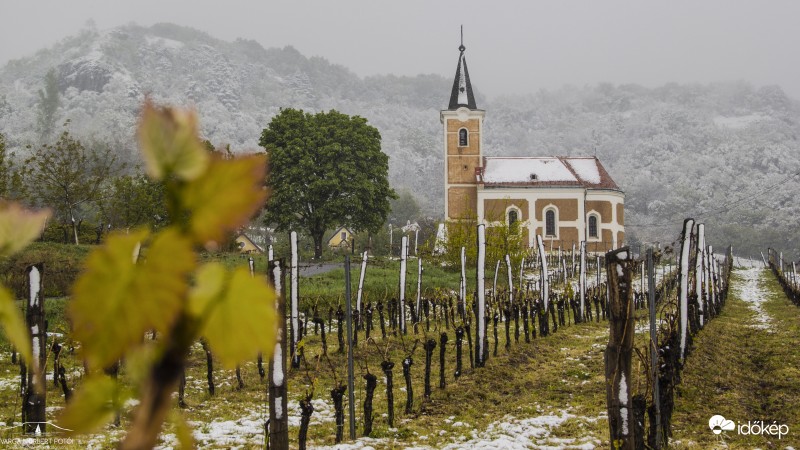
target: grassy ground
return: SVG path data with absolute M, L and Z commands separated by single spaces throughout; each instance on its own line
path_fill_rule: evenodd
M 446 362 L 446 389 L 439 389 L 439 347 L 434 352 L 432 374 L 433 392 L 429 400 L 423 400 L 424 352 L 420 345 L 415 351 L 412 372 L 415 404 L 411 414 L 404 414 L 406 398 L 401 362 L 413 345 L 414 340 L 427 338 L 421 328 L 418 335 L 380 339 L 379 328 L 372 333 L 378 343 L 365 343 L 362 333 L 357 352 L 356 375 L 357 435 L 362 436 L 363 374 L 368 370 L 377 375 L 379 382 L 374 401 L 375 421 L 372 440 L 361 441 L 375 448 L 403 448 L 415 445 L 436 448 L 460 442 L 467 446 L 474 440 L 512 439 L 525 430 L 534 430 L 532 440 L 542 445 L 587 444 L 601 447 L 607 433 L 602 353 L 607 342 L 607 322 L 567 326 L 547 338 L 539 337 L 526 344 L 521 333 L 520 342 L 505 350 L 504 327 L 500 323 L 498 357 L 490 356 L 485 368 L 469 369 L 468 344 L 464 343 L 463 375 L 456 380 L 454 376 L 455 362 L 454 334 L 452 329 L 430 330 L 426 336 L 438 340 L 441 330 L 449 335 Z M 266 417 L 264 388 L 253 360 L 242 367 L 245 388 L 237 391 L 234 371 L 215 370 L 216 394 L 213 398 L 206 392 L 205 361 L 203 350 L 197 344 L 192 352 L 187 373 L 186 416 L 200 435 L 200 442 L 213 448 L 241 445 L 255 449 L 262 445 L 261 427 Z M 289 379 L 290 416 L 299 417 L 296 403 L 313 382 L 317 403 L 309 433 L 309 444 L 319 447 L 334 444 L 333 410 L 329 392 L 337 380 L 344 380 L 345 356 L 337 353 L 336 329 L 328 337 L 330 366 L 325 359 L 318 365 L 314 361 L 321 352 L 320 336 L 313 334 L 313 327 L 306 344 L 307 364 L 299 371 L 291 371 Z M 0 354 L 0 378 L 4 384 L 0 392 L 0 417 L 5 421 L 19 420 L 20 400 L 15 391 L 18 368 L 10 363 L 9 353 Z M 394 371 L 395 423 L 391 428 L 387 422 L 386 383 L 379 366 L 384 351 L 396 365 Z M 76 439 L 73 446 L 60 446 L 56 448 L 112 448 L 123 432 L 111 426 L 93 437 Z M 52 330 L 63 330 L 66 326 L 63 316 L 64 299 L 46 301 Z M 72 387 L 80 382 L 80 362 L 72 355 L 65 355 L 64 360 Z M 48 405 L 53 418 L 64 404 L 63 395 L 49 384 Z M 174 445 L 174 437 L 167 426 L 162 445 Z M 296 445 L 298 428 L 295 421 L 290 430 L 290 441 Z M 232 442 L 219 437 L 220 430 L 232 431 Z M 493 328 L 489 327 L 490 351 L 494 347 Z M 501 422 L 515 429 L 506 430 L 497 424 Z M 128 421 L 123 414 L 123 429 Z M 12 435 L 0 431 L 0 437 Z
M 375 395 L 373 440 L 360 440 L 361 444 L 379 448 L 405 448 L 411 446 L 438 448 L 458 443 L 459 448 L 477 446 L 480 441 L 492 448 L 503 448 L 511 441 L 552 447 L 568 445 L 605 448 L 607 432 L 603 355 L 608 338 L 608 324 L 602 322 L 568 326 L 546 338 L 537 338 L 527 345 L 523 336 L 506 351 L 504 327 L 501 323 L 498 357 L 490 357 L 484 369 L 469 369 L 468 344 L 464 343 L 463 375 L 455 380 L 454 330 L 442 330 L 443 324 L 427 333 L 381 339 L 379 328 L 372 331 L 377 343 L 366 343 L 361 335 L 357 351 L 356 374 L 357 435 L 362 436 L 363 374 L 368 370 L 378 376 L 379 383 Z M 237 390 L 234 371 L 215 369 L 217 392 L 213 398 L 206 392 L 205 355 L 197 344 L 191 354 L 187 374 L 186 400 L 188 407 L 184 412 L 205 446 L 226 448 L 232 446 L 261 447 L 263 442 L 263 423 L 266 417 L 264 385 L 257 372 L 255 360 L 242 366 L 245 389 Z M 289 373 L 290 425 L 290 441 L 296 446 L 299 417 L 297 401 L 314 385 L 315 411 L 309 433 L 309 443 L 316 447 L 333 445 L 334 441 L 333 410 L 329 392 L 336 382 L 344 380 L 344 356 L 336 353 L 338 346 L 335 329 L 328 337 L 330 361 L 314 362 L 321 352 L 320 337 L 311 332 L 306 343 L 307 364 L 300 370 Z M 431 379 L 433 390 L 430 399 L 423 399 L 424 352 L 420 345 L 413 356 L 414 408 L 410 414 L 404 414 L 406 398 L 401 362 L 417 339 L 438 338 L 441 331 L 447 331 L 446 389 L 439 389 L 439 347 L 434 352 Z M 19 418 L 20 400 L 16 392 L 18 368 L 10 363 L 9 348 L 0 340 L 0 420 L 9 422 Z M 337 302 L 344 292 L 342 268 L 327 273 L 303 279 L 301 294 L 310 307 L 316 302 Z M 376 260 L 368 267 L 366 300 L 396 295 L 399 262 Z M 112 448 L 122 434 L 128 419 L 125 411 L 120 429 L 106 428 L 95 436 L 75 440 L 72 446 L 61 445 L 56 448 Z M 386 383 L 379 366 L 384 353 L 394 364 L 395 424 L 391 428 L 387 422 Z M 455 291 L 458 287 L 459 273 L 427 265 L 423 280 L 442 289 Z M 69 344 L 64 313 L 65 299 L 47 299 L 47 308 L 51 330 L 65 335 L 55 339 Z M 81 363 L 74 355 L 67 354 L 63 358 L 71 387 L 80 385 Z M 54 417 L 64 404 L 63 397 L 50 383 L 48 397 L 49 417 Z M 220 259 L 227 265 L 246 264 L 246 259 L 238 255 L 208 255 L 208 259 Z M 411 297 L 416 291 L 416 260 L 409 264 L 408 284 Z M 168 425 L 163 437 L 163 446 L 174 446 L 174 437 Z M 263 272 L 267 266 L 264 258 L 256 257 L 256 271 Z M 354 263 L 352 277 L 354 294 L 360 265 Z M 490 349 L 494 347 L 493 329 L 489 327 Z M 0 431 L 0 437 L 10 436 L 12 431 Z M 499 276 L 501 287 L 506 276 Z
M 709 324 L 694 340 L 695 349 L 688 359 L 679 388 L 673 420 L 673 448 L 716 449 L 784 448 L 791 445 L 797 447 L 800 442 L 800 352 L 797 345 L 800 338 L 800 310 L 786 299 L 773 276 L 767 271 L 761 271 L 758 284 L 765 297 L 762 308 L 772 322 L 761 328 L 755 312 L 741 297 L 740 290 L 735 287 L 744 284 L 743 271 L 734 271 L 731 292 L 723 313 Z M 736 431 L 724 432 L 718 436 L 711 433 L 708 424 L 709 418 L 717 413 L 739 424 L 757 420 L 789 425 L 790 433 L 779 441 L 776 437 L 739 435 Z

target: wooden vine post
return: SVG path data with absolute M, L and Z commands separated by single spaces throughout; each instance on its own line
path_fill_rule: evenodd
M 505 256 L 505 260 L 507 268 L 508 284 L 508 302 L 513 305 L 513 290 L 512 269 L 510 257 L 507 253 Z
M 631 283 L 635 263 L 628 247 L 624 247 L 606 254 L 607 285 L 609 296 L 609 322 L 610 328 L 609 343 L 605 352 L 605 368 L 608 416 L 611 448 L 633 450 L 635 446 L 635 430 L 632 411 L 631 368 L 634 334 L 634 314 L 633 291 Z
M 357 293 L 356 306 L 356 310 L 360 312 L 362 311 L 362 298 L 364 282 L 368 259 L 368 252 L 369 251 L 365 250 L 362 255 L 362 259 L 361 270 L 359 277 L 359 281 Z
M 299 310 L 299 271 L 298 248 L 298 239 L 296 231 L 292 231 L 290 235 L 291 261 L 291 309 L 290 313 L 291 327 L 290 325 L 291 334 L 290 343 L 291 341 L 290 351 L 292 368 L 300 368 L 300 356 L 298 347 L 301 337 L 300 331 Z
M 580 306 L 579 310 L 580 314 L 580 318 L 575 322 L 583 322 L 586 317 L 585 305 L 586 303 L 586 241 L 580 241 L 580 269 L 579 280 L 580 302 Z
M 480 223 L 477 227 L 477 255 L 476 278 L 476 290 L 477 296 L 476 311 L 475 315 L 476 319 L 476 329 L 475 362 L 475 367 L 483 367 L 488 353 L 485 347 L 486 343 L 486 324 L 485 319 L 486 311 L 484 282 L 485 278 L 485 250 L 486 245 L 485 236 L 485 225 Z
M 289 446 L 288 431 L 287 396 L 288 390 L 286 384 L 286 319 L 285 296 L 285 275 L 283 259 L 271 261 L 269 267 L 269 277 L 276 294 L 276 306 L 278 327 L 274 352 L 268 367 L 269 389 L 269 409 L 270 413 L 269 424 L 269 449 L 274 450 L 288 450 Z
M 680 360 L 682 364 L 685 357 L 688 338 L 688 320 L 689 316 L 688 305 L 690 251 L 691 247 L 691 237 L 694 224 L 694 220 L 688 217 L 684 222 L 681 245 L 679 276 L 679 315 L 680 337 Z
M 695 292 L 697 299 L 699 311 L 699 321 L 700 327 L 703 327 L 705 323 L 705 311 L 704 298 L 706 290 L 704 289 L 705 275 L 704 267 L 706 258 L 705 251 L 704 224 L 701 223 L 697 225 L 697 238 L 695 264 Z
M 407 264 L 408 242 L 407 236 L 403 236 L 401 240 L 400 268 L 399 289 L 399 327 L 402 334 L 406 334 L 405 309 L 405 292 Z
M 355 342 L 354 340 L 353 315 L 351 293 L 350 256 L 346 254 L 344 263 L 345 277 L 345 294 L 346 308 L 347 346 L 348 350 L 347 355 L 348 385 L 347 385 L 349 405 L 349 422 L 350 440 L 356 439 L 355 409 L 354 386 L 354 358 L 353 349 Z
M 22 416 L 25 433 L 45 434 L 46 410 L 46 383 L 45 379 L 46 361 L 46 345 L 45 312 L 42 290 L 44 268 L 42 264 L 30 265 L 26 270 L 29 288 L 29 299 L 26 310 L 26 323 L 32 339 L 32 360 L 29 365 L 30 369 L 27 373 L 27 377 L 22 405 Z

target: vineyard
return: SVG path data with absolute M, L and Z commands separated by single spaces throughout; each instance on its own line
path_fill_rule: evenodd
M 222 368 L 205 339 L 193 344 L 174 407 L 185 411 L 195 444 L 204 447 L 378 448 L 407 447 L 432 448 L 500 447 L 539 448 L 691 448 L 697 437 L 685 438 L 681 432 L 698 424 L 687 422 L 681 402 L 690 401 L 684 392 L 693 392 L 694 348 L 705 356 L 709 350 L 702 342 L 721 316 L 727 322 L 728 292 L 734 259 L 729 249 L 721 258 L 703 241 L 704 228 L 687 218 L 680 238 L 671 246 L 634 255 L 626 248 L 602 255 L 570 250 L 547 251 L 542 243 L 514 268 L 510 259 L 486 261 L 484 231 L 479 228 L 475 262 L 463 257 L 461 267 L 428 267 L 422 258 L 408 257 L 405 236 L 391 259 L 346 260 L 343 269 L 301 278 L 295 244 L 286 259 L 230 258 L 225 264 L 247 266 L 252 276 L 269 278 L 279 293 L 277 305 L 285 318 L 281 348 L 270 360 L 257 359 L 230 370 Z M 27 307 L 28 322 L 39 320 L 48 333 L 41 358 L 48 386 L 46 398 L 30 390 L 31 376 L 6 342 L 0 363 L 2 397 L 3 438 L 24 438 L 24 422 L 48 422 L 47 436 L 62 436 L 55 419 L 85 375 L 79 342 L 72 337 L 64 312 L 68 298 L 45 298 L 43 311 Z M 113 411 L 115 424 L 92 435 L 70 437 L 73 447 L 112 448 L 123 435 L 137 401 L 130 400 Z M 793 270 L 783 267 L 782 258 L 770 250 L 768 263 L 785 294 L 796 304 L 800 298 Z M 25 273 L 11 276 L 12 286 L 48 290 L 47 267 L 30 266 Z M 161 447 L 177 446 L 181 429 L 169 424 L 158 439 Z M 114 375 L 122 386 L 130 382 L 124 361 Z M 787 388 L 798 391 L 796 370 L 785 378 Z M 748 311 L 739 294 L 734 315 Z M 743 275 L 759 277 L 767 272 L 750 267 Z M 709 416 L 699 421 L 710 443 L 715 436 L 705 428 Z M 39 416 L 25 404 L 44 405 Z M 159 334 L 148 333 L 145 340 L 157 342 Z

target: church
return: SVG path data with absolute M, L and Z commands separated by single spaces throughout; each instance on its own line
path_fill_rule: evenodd
M 541 235 L 548 248 L 570 249 L 585 240 L 587 252 L 605 252 L 622 246 L 624 242 L 624 193 L 611 177 L 596 157 L 537 156 L 533 157 L 488 157 L 483 155 L 483 136 L 485 111 L 477 108 L 465 58 L 465 48 L 462 43 L 448 108 L 440 112 L 440 120 L 443 127 L 443 147 L 445 158 L 445 219 L 449 221 L 476 219 L 489 227 L 503 225 L 517 227 L 530 246 L 534 245 L 536 235 Z

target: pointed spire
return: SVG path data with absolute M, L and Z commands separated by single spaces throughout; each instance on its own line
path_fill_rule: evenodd
M 465 48 L 463 41 L 463 25 L 461 28 L 461 43 L 458 49 L 460 53 L 459 60 L 451 94 L 448 110 L 455 110 L 461 107 L 466 107 L 470 109 L 477 109 L 468 72 L 467 66 L 464 54 Z

